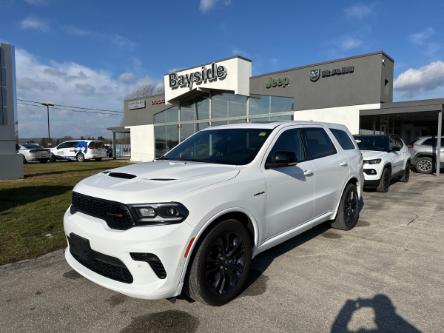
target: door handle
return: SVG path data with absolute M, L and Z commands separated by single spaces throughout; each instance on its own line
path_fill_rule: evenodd
M 311 170 L 304 170 L 303 172 L 304 176 L 309 176 L 313 175 L 313 171 Z
M 339 164 L 339 165 L 343 167 L 349 166 L 347 165 L 349 164 L 345 161 L 344 161 Z

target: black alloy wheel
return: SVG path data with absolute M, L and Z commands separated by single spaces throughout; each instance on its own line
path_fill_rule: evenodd
M 214 293 L 220 295 L 227 295 L 238 283 L 242 273 L 245 268 L 245 264 L 246 260 L 241 237 L 237 234 L 232 232 L 220 235 L 211 246 L 205 260 L 205 274 L 208 288 Z
M 346 193 L 346 197 L 344 201 L 344 221 L 347 227 L 353 227 L 356 223 L 357 217 L 359 214 L 359 200 L 356 189 L 352 190 L 351 190 Z
M 249 273 L 251 263 L 252 249 L 250 236 L 242 223 L 234 219 L 228 219 L 218 223 L 215 227 L 211 229 L 200 244 L 199 244 L 192 262 L 187 283 L 187 287 L 189 295 L 192 299 L 211 305 L 222 305 L 228 302 L 234 298 L 242 291 Z
M 410 171 L 411 167 L 410 162 L 407 162 L 406 165 L 405 169 L 400 180 L 402 182 L 408 182 L 410 177 Z
M 376 189 L 379 192 L 388 192 L 391 180 L 391 170 L 387 167 L 385 168 L 384 168 L 380 181 Z
M 358 223 L 360 211 L 360 201 L 357 190 L 357 184 L 349 183 L 344 189 L 335 219 L 331 222 L 331 226 L 336 229 L 345 230 L 349 230 L 356 226 L 357 222 Z

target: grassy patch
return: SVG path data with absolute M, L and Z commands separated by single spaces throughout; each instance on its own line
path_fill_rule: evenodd
M 74 185 L 82 179 L 104 170 L 126 165 L 124 162 L 112 161 L 103 161 L 99 162 L 65 162 L 46 164 L 25 164 L 25 180 L 0 181 L 0 264 L 3 264 L 37 256 L 65 246 L 65 240 L 63 232 L 63 215 L 70 203 L 71 197 L 71 191 Z

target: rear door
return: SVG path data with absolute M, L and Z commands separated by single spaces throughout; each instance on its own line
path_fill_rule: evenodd
M 309 221 L 313 218 L 314 212 L 314 189 L 315 183 L 312 170 L 312 162 L 306 159 L 300 128 L 292 128 L 281 132 L 268 154 L 267 160 L 275 151 L 287 151 L 294 152 L 298 162 L 296 165 L 273 169 L 264 169 L 266 185 L 266 238 L 268 239 L 292 229 Z
M 339 147 L 336 147 L 327 131 L 322 127 L 307 127 L 303 129 L 303 135 L 308 159 L 312 162 L 313 173 L 315 181 L 315 216 L 320 216 L 326 213 L 334 211 L 339 200 L 342 194 L 342 189 L 345 181 L 349 176 L 348 160 Z

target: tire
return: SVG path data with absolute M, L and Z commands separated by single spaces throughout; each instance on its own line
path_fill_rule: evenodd
M 200 244 L 191 264 L 187 287 L 189 295 L 194 300 L 210 305 L 222 305 L 230 301 L 238 295 L 243 289 L 250 270 L 252 251 L 251 239 L 245 227 L 238 221 L 234 219 L 228 219 L 221 222 L 211 229 Z
M 343 230 L 349 230 L 356 226 L 359 219 L 359 199 L 356 184 L 349 183 L 344 190 L 341 199 L 336 216 L 335 220 L 331 224 L 332 228 Z
M 382 193 L 388 192 L 391 180 L 391 172 L 390 168 L 386 167 L 385 167 L 382 173 L 380 181 L 376 189 L 377 192 L 384 192 Z
M 411 168 L 409 160 L 406 164 L 405 170 L 404 170 L 401 178 L 400 179 L 401 182 L 405 182 L 405 183 L 409 181 L 410 175 L 410 170 Z
M 51 162 L 56 162 L 56 158 L 54 154 L 51 154 L 50 161 Z
M 415 168 L 417 172 L 425 174 L 431 174 L 433 171 L 433 161 L 431 157 L 420 157 L 416 159 L 416 161 Z
M 82 153 L 78 153 L 76 156 L 77 163 L 78 162 L 84 162 L 85 160 L 84 154 Z

